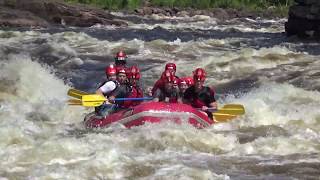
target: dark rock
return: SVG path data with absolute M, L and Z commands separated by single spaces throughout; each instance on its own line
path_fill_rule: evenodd
M 225 10 L 220 8 L 216 8 L 211 11 L 213 15 L 213 17 L 214 17 L 221 20 L 225 20 L 230 18 L 230 16 L 235 17 L 236 17 L 234 14 L 235 10 L 234 12 L 229 11 L 229 13 Z
M 318 0 L 296 0 L 294 1 L 301 5 L 309 5 L 316 4 L 320 5 L 320 1 Z
M 182 17 L 190 16 L 188 15 L 190 14 L 186 11 L 181 11 L 179 12 L 175 15 Z
M 143 15 L 151 15 L 153 13 L 153 9 L 149 7 L 144 7 L 143 10 Z
M 115 17 L 109 13 L 99 9 L 81 5 L 69 4 L 61 2 L 63 1 L 53 0 L 0 0 L 0 5 L 4 6 L 7 9 L 12 9 L 8 11 L 2 10 L 0 13 L 4 14 L 11 17 L 12 22 L 21 23 L 20 26 L 30 26 L 27 24 L 38 24 L 38 26 L 44 26 L 48 24 L 48 22 L 54 24 L 59 24 L 63 23 L 64 25 L 79 26 L 86 27 L 94 25 L 98 23 L 108 25 L 117 25 L 115 26 L 128 25 L 121 21 L 114 20 Z M 21 21 L 21 18 L 14 20 L 15 17 L 25 17 L 25 20 Z M 23 16 L 28 12 L 28 16 Z M 11 11 L 16 13 L 10 13 Z
M 33 27 L 46 27 L 50 24 L 47 21 L 34 15 L 33 13 L 27 11 L 15 10 L 10 8 L 4 7 L 0 7 L 0 26 L 11 27 L 26 27 L 24 26 Z
M 320 34 L 320 1 L 318 0 L 297 0 L 295 1 L 299 4 L 291 6 L 289 10 L 289 15 L 288 22 L 286 22 L 285 27 L 286 32 L 288 36 L 297 35 L 298 37 L 307 38 L 319 38 Z

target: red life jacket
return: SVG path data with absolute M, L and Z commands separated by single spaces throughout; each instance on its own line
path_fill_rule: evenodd
M 142 98 L 144 96 L 143 93 L 142 89 L 138 87 L 134 87 L 134 88 L 137 92 L 137 98 Z M 137 105 L 141 103 L 143 101 L 135 101 L 134 100 L 133 105 Z
M 141 89 L 137 87 L 132 87 L 132 89 L 128 96 L 126 97 L 129 98 L 139 98 L 143 97 L 143 93 Z M 136 101 L 132 100 L 134 101 L 124 101 L 123 105 L 121 106 L 124 108 L 128 108 L 139 104 L 143 101 Z
M 152 94 L 153 96 L 155 92 L 159 89 L 162 89 L 160 90 L 164 89 L 165 84 L 164 80 L 160 79 L 158 80 L 157 80 L 152 89 Z
M 178 103 L 178 97 L 176 96 L 174 97 L 170 97 L 169 99 L 169 103 Z

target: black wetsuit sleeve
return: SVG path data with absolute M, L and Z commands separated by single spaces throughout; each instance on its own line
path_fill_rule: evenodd
M 215 95 L 215 93 L 212 89 L 208 87 L 209 95 L 209 99 L 208 97 L 209 101 L 209 104 L 213 102 L 216 102 Z
M 183 101 L 185 102 L 189 102 L 190 103 L 192 101 L 194 93 L 193 95 L 193 92 L 192 87 L 190 87 L 187 89 L 186 90 L 183 95 Z

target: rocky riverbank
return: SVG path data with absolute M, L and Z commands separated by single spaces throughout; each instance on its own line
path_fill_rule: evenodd
M 276 16 L 273 12 L 273 8 L 271 7 L 265 11 L 263 12 L 254 12 L 246 10 L 227 9 L 217 8 L 207 9 L 203 10 L 188 8 L 163 8 L 147 6 L 143 6 L 145 7 L 137 9 L 134 12 L 135 14 L 143 16 L 149 16 L 155 14 L 159 15 L 160 16 L 170 16 L 185 17 L 189 17 L 197 15 L 203 15 L 211 17 L 213 17 L 219 20 L 223 20 L 235 18 L 246 17 L 252 18 L 254 19 L 258 17 L 273 18 L 277 17 Z
M 97 24 L 121 26 L 126 26 L 127 24 L 118 18 L 104 10 L 79 4 L 72 4 L 66 3 L 61 0 L 0 0 L 0 27 L 45 27 L 59 25 L 85 27 L 89 27 Z M 197 15 L 204 15 L 213 17 L 219 20 L 223 20 L 241 17 L 248 17 L 252 18 L 261 17 L 275 18 L 272 7 L 263 12 L 251 12 L 246 10 L 224 9 L 218 8 L 202 10 L 187 8 L 166 8 L 152 7 L 148 4 L 144 4 L 143 7 L 130 12 L 131 13 L 142 16 L 147 16 L 155 14 L 162 16 L 176 16 L 185 17 Z M 128 13 L 128 11 L 124 11 L 124 13 Z
M 122 26 L 128 25 L 121 21 L 115 20 L 116 17 L 105 11 L 100 9 L 87 6 L 64 3 L 62 1 L 54 0 L 0 0 L 0 26 L 5 27 L 45 27 L 53 25 L 64 25 L 71 26 L 88 27 L 99 23 L 100 24 Z
M 296 0 L 294 1 L 298 4 L 297 5 L 291 6 L 289 10 L 289 16 L 288 21 L 285 26 L 286 32 L 288 36 L 296 35 L 300 37 L 307 38 L 315 38 L 320 39 L 320 0 Z

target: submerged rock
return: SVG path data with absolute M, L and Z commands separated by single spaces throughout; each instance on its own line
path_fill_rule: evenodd
M 319 39 L 320 39 L 320 1 L 318 0 L 295 0 L 297 4 L 290 7 L 289 11 L 289 15 L 288 22 L 286 22 L 285 26 L 286 32 L 288 36 L 296 35 L 300 37 L 313 37 Z
M 112 25 L 118 26 L 127 25 L 127 24 L 121 21 L 115 20 L 115 16 L 103 10 L 87 6 L 82 5 L 72 4 L 65 3 L 61 1 L 55 0 L 0 0 L 0 26 L 7 26 L 11 27 L 24 26 L 36 26 L 45 27 L 51 24 L 56 25 L 58 24 L 74 26 L 87 27 L 95 25 L 95 24 Z

